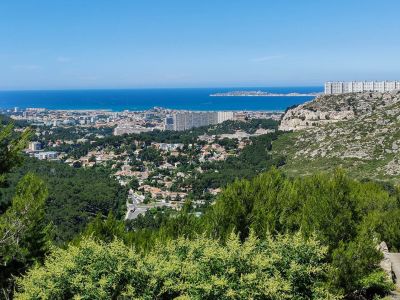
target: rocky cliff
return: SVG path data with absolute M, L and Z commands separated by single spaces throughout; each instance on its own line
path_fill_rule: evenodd
M 294 132 L 285 135 L 275 143 L 274 151 L 285 154 L 288 159 L 285 168 L 294 173 L 309 173 L 320 170 L 327 170 L 340 166 L 359 176 L 379 179 L 394 178 L 400 179 L 400 91 L 389 93 L 365 93 L 322 96 L 288 111 L 284 115 L 280 126 L 281 130 Z
M 283 118 L 280 126 L 280 130 L 286 131 L 307 129 L 305 128 L 320 126 L 326 124 L 350 120 L 375 113 L 379 110 L 385 109 L 389 106 L 400 102 L 400 92 L 394 92 L 390 93 L 355 93 L 339 95 L 327 95 L 319 96 L 314 100 L 287 111 Z

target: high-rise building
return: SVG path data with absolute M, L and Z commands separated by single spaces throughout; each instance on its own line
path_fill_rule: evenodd
M 168 116 L 165 118 L 164 125 L 164 130 L 174 130 L 174 117 L 172 116 Z
M 232 120 L 234 116 L 232 112 L 201 112 L 185 111 L 181 111 L 183 112 L 178 112 L 166 117 L 164 122 L 164 126 L 165 130 L 170 130 L 181 131 L 197 127 L 206 126 L 221 123 L 227 120 Z
M 40 142 L 30 142 L 29 145 L 29 147 L 28 147 L 30 151 L 38 151 L 42 149 L 42 146 Z
M 359 81 L 345 82 L 340 81 L 336 82 L 325 82 L 325 94 L 341 94 L 346 93 L 367 92 L 389 92 L 395 90 L 400 90 L 400 81 Z
M 218 123 L 221 123 L 228 120 L 233 120 L 234 118 L 234 113 L 231 111 L 219 111 L 218 114 Z

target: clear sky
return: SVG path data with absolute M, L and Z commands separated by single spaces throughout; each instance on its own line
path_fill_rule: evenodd
M 371 80 L 400 79 L 400 0 L 392 0 L 176 0 L 0 0 L 0 89 L 126 88 L 159 87 L 271 86 L 320 85 L 326 80 Z

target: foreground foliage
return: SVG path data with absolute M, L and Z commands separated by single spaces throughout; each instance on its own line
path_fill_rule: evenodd
M 183 238 L 157 245 L 151 252 L 143 256 L 116 240 L 108 244 L 97 242 L 92 239 L 84 239 L 79 246 L 70 246 L 66 250 L 56 249 L 47 260 L 43 267 L 35 267 L 25 277 L 18 280 L 20 291 L 15 299 L 62 299 L 75 297 L 81 299 L 114 299 L 120 297 L 140 299 L 312 299 L 337 299 L 328 292 L 324 284 L 327 265 L 322 263 L 327 249 L 311 238 L 305 241 L 299 234 L 292 236 L 286 235 L 261 241 L 251 234 L 242 244 L 237 236 L 231 234 L 224 246 L 215 240 L 200 236 L 191 241 Z
M 7 298 L 11 296 L 14 286 L 14 276 L 19 275 L 22 273 L 35 262 L 42 260 L 48 249 L 49 243 L 49 227 L 44 220 L 44 209 L 45 203 L 48 193 L 44 182 L 32 173 L 28 173 L 20 179 L 19 183 L 15 187 L 14 194 L 10 205 L 4 213 L 0 215 L 0 281 L 1 297 Z M 21 134 L 18 134 L 13 131 L 13 125 L 8 123 L 4 126 L 0 122 L 0 185 L 4 186 L 6 183 L 5 179 L 8 172 L 23 161 L 20 151 L 25 147 L 29 134 L 29 130 L 25 131 Z
M 300 231 L 306 238 L 315 234 L 320 241 L 328 247 L 328 259 L 332 265 L 331 281 L 334 287 L 346 294 L 350 294 L 356 291 L 366 295 L 370 293 L 369 287 L 376 285 L 364 285 L 368 278 L 381 278 L 373 275 L 379 270 L 378 264 L 381 259 L 381 255 L 376 249 L 376 245 L 382 240 L 387 242 L 390 248 L 394 250 L 400 248 L 400 229 L 395 227 L 400 221 L 400 205 L 397 191 L 393 191 L 393 195 L 382 186 L 372 182 L 360 182 L 349 178 L 340 170 L 335 171 L 332 175 L 322 174 L 294 179 L 286 177 L 281 171 L 273 170 L 257 177 L 251 181 L 244 180 L 236 182 L 228 187 L 219 197 L 212 209 L 205 217 L 205 226 L 210 234 L 215 237 L 225 239 L 234 228 L 244 240 L 252 229 L 261 238 L 265 238 L 265 232 L 277 233 L 294 232 Z M 391 288 L 382 284 L 383 289 L 378 292 L 383 293 Z
M 372 299 L 375 294 L 383 295 L 388 292 L 393 286 L 378 266 L 382 256 L 375 246 L 381 241 L 386 241 L 393 252 L 400 247 L 400 234 L 399 230 L 400 210 L 399 195 L 397 190 L 372 182 L 361 182 L 348 178 L 343 171 L 339 170 L 332 174 L 321 174 L 300 178 L 289 178 L 277 170 L 271 170 L 250 181 L 242 180 L 230 185 L 218 196 L 215 204 L 200 218 L 191 214 L 189 206 L 179 213 L 168 216 L 162 211 L 146 214 L 145 222 L 130 222 L 124 227 L 122 221 L 114 220 L 109 216 L 106 221 L 97 220 L 89 226 L 86 236 L 92 236 L 99 240 L 111 241 L 115 235 L 142 252 L 151 251 L 157 242 L 164 242 L 184 236 L 193 239 L 200 233 L 223 242 L 228 239 L 232 231 L 237 232 L 242 241 L 247 239 L 251 230 L 261 240 L 267 239 L 271 235 L 300 232 L 304 238 L 316 237 L 327 249 L 326 261 L 331 267 L 328 274 L 330 286 L 340 294 L 344 294 L 350 299 Z
M 12 123 L 8 123 L 4 125 L 0 123 L 0 186 L 4 183 L 5 178 L 5 174 L 11 170 L 14 166 L 19 164 L 22 160 L 22 156 L 20 152 L 26 145 L 30 135 L 30 131 L 26 130 L 20 135 L 16 135 L 14 132 L 14 127 Z M 3 120 L 3 116 L 0 116 L 0 122 Z
M 16 193 L 11 206 L 3 215 L 0 215 L 0 288 L 3 289 L 3 293 L 8 294 L 12 292 L 14 280 L 11 276 L 19 275 L 35 262 L 42 260 L 47 252 L 50 240 L 49 233 L 49 227 L 44 220 L 44 206 L 47 195 L 47 189 L 43 181 L 32 174 L 28 174 L 22 178 L 17 187 Z

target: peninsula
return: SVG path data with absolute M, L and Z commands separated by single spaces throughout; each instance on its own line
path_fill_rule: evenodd
M 234 91 L 219 93 L 210 94 L 211 97 L 228 97 L 226 96 L 235 97 L 249 97 L 253 96 L 258 97 L 290 97 L 311 96 L 317 96 L 323 93 L 299 93 L 295 92 L 291 93 L 273 93 L 257 90 L 259 91 Z

